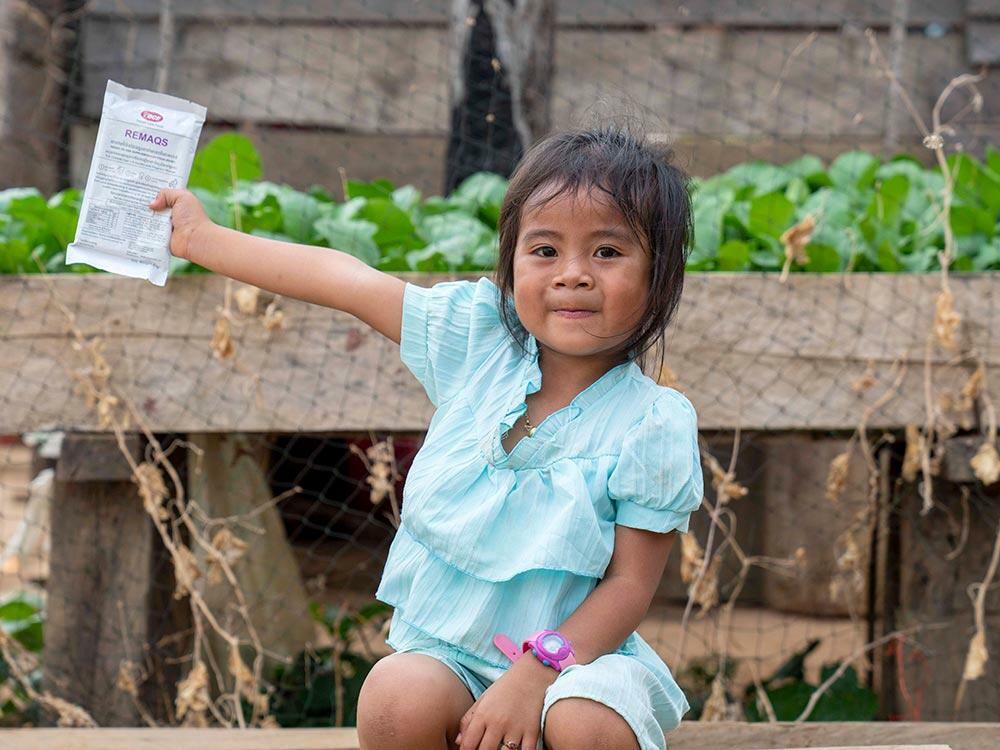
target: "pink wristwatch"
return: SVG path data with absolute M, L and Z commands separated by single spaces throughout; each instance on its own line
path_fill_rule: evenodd
M 558 672 L 569 666 L 576 664 L 575 654 L 569 640 L 556 630 L 544 629 L 533 634 L 523 642 L 520 651 L 511 639 L 500 633 L 495 635 L 493 641 L 496 646 L 514 662 L 528 650 L 543 664 L 551 667 Z

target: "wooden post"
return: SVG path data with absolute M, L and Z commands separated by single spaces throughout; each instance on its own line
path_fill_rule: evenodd
M 466 177 L 477 171 L 491 171 L 509 176 L 524 151 L 550 128 L 550 96 L 553 79 L 555 0 L 455 0 L 450 20 L 451 37 L 450 84 L 452 119 L 448 148 L 444 192 L 449 193 Z
M 898 476 L 898 467 L 894 468 L 892 447 L 887 445 L 878 450 L 879 486 L 877 516 L 874 536 L 872 574 L 869 584 L 870 606 L 876 616 L 869 618 L 870 625 L 869 640 L 879 639 L 896 630 L 896 615 L 899 599 L 899 518 L 895 508 L 894 482 Z M 898 644 L 890 642 L 879 648 L 872 654 L 873 688 L 879 696 L 880 719 L 888 720 L 907 718 L 898 715 L 899 697 L 897 692 L 896 651 Z
M 922 499 L 915 483 L 901 483 L 898 504 L 900 527 L 899 553 L 900 593 L 896 627 L 902 629 L 921 624 L 927 628 L 914 636 L 921 648 L 911 645 L 905 650 L 899 681 L 907 696 L 898 696 L 897 711 L 907 719 L 963 721 L 994 721 L 1000 704 L 1000 683 L 997 663 L 993 655 L 1000 653 L 1000 594 L 995 581 L 985 601 L 986 646 L 991 657 L 986 663 L 984 676 L 967 684 L 964 699 L 956 714 L 954 704 L 974 629 L 973 606 L 967 591 L 970 584 L 981 582 L 988 567 L 998 529 L 1000 486 L 984 487 L 970 472 L 967 461 L 983 438 L 957 437 L 948 441 L 940 476 L 933 477 L 935 506 L 927 515 L 921 515 Z
M 889 39 L 890 48 L 889 55 L 890 68 L 897 80 L 902 79 L 910 0 L 892 0 Z M 894 83 L 887 81 L 886 88 L 886 115 L 882 146 L 883 156 L 887 159 L 893 157 L 899 146 L 900 132 L 906 120 L 907 113 Z
M 242 522 L 229 524 L 230 531 L 248 546 L 232 564 L 233 573 L 246 599 L 251 622 L 267 653 L 293 659 L 314 639 L 314 623 L 308 608 L 308 599 L 296 559 L 286 536 L 279 510 L 271 502 L 272 496 L 266 475 L 268 444 L 263 438 L 240 433 L 192 433 L 187 440 L 202 451 L 201 459 L 188 455 L 187 471 L 191 502 L 197 503 L 209 518 L 240 518 Z M 216 582 L 204 582 L 202 594 L 209 607 L 218 613 L 222 624 L 245 643 L 249 636 L 246 625 L 233 606 L 236 600 L 232 587 L 222 578 Z M 223 663 L 229 654 L 225 642 L 212 631 L 207 635 L 216 658 Z M 202 570 L 208 567 L 205 552 L 196 548 L 195 553 Z M 222 525 L 203 530 L 209 538 L 222 529 Z M 270 655 L 265 662 L 270 666 L 275 662 Z
M 0 187 L 33 186 L 47 194 L 61 187 L 61 150 L 66 141 L 61 121 L 65 88 L 58 78 L 66 56 L 65 41 L 68 37 L 66 27 L 54 28 L 56 22 L 65 23 L 67 1 L 62 0 L 30 0 L 18 3 L 8 2 L 0 3 Z
M 760 436 L 766 458 L 763 483 L 765 532 L 760 554 L 781 559 L 793 558 L 799 546 L 805 549 L 807 561 L 800 575 L 764 570 L 763 600 L 765 604 L 779 611 L 808 615 L 865 616 L 868 607 L 867 584 L 872 522 L 858 529 L 854 536 L 860 558 L 855 569 L 864 579 L 865 585 L 855 588 L 851 571 L 838 571 L 836 542 L 851 528 L 857 514 L 864 512 L 868 504 L 868 466 L 856 449 L 852 454 L 844 487 L 835 503 L 826 498 L 826 484 L 831 461 L 848 447 L 848 440 L 809 433 L 793 432 Z
M 757 470 L 767 455 L 761 450 L 767 446 L 755 439 L 748 440 L 744 434 L 737 459 L 735 477 L 749 489 L 747 496 L 731 503 L 729 507 L 737 516 L 735 536 L 741 547 L 752 554 L 761 548 L 766 527 L 764 520 L 764 508 L 765 502 L 762 472 Z M 679 538 L 674 544 L 656 595 L 662 601 L 686 602 L 689 584 L 684 583 L 680 576 L 681 560 L 681 547 Z M 703 435 L 710 452 L 724 468 L 728 468 L 733 444 L 733 432 L 726 431 L 719 434 Z M 739 595 L 739 605 L 756 605 L 761 603 L 763 574 L 759 568 L 752 568 Z M 710 514 L 702 509 L 692 513 L 689 529 L 701 543 L 705 543 L 711 522 Z M 720 573 L 721 580 L 732 580 L 739 574 L 741 565 L 735 555 L 725 553 Z M 711 472 L 703 468 L 706 496 L 713 505 L 717 496 L 711 482 Z M 717 531 L 713 545 L 713 553 L 726 537 Z
M 58 461 L 51 519 L 51 549 L 44 651 L 44 687 L 58 696 L 85 708 L 101 726 L 130 726 L 138 724 L 138 714 L 130 697 L 115 687 L 121 664 L 128 659 L 141 664 L 150 631 L 150 595 L 153 579 L 154 538 L 152 525 L 144 510 L 129 467 L 113 435 L 69 433 L 65 436 Z M 139 436 L 128 436 L 129 450 L 137 460 L 142 455 Z

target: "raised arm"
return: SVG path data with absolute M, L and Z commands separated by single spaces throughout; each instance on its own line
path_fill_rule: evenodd
M 163 190 L 151 204 L 155 211 L 170 207 L 172 212 L 173 235 L 171 239 L 171 253 L 215 272 L 281 295 L 341 310 L 355 316 L 398 344 L 400 340 L 404 281 L 369 266 L 354 256 L 338 250 L 263 238 L 216 225 L 207 218 L 196 196 L 185 190 Z

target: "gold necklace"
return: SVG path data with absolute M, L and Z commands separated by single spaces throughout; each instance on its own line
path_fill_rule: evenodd
M 527 410 L 527 405 L 525 402 L 526 409 L 524 414 L 525 428 L 528 437 L 533 437 L 538 427 L 533 426 L 530 421 Z M 539 352 L 537 361 L 540 363 L 541 356 L 541 352 Z
M 525 428 L 529 437 L 533 437 L 537 427 L 531 425 L 531 423 L 526 410 L 524 415 L 525 423 Z

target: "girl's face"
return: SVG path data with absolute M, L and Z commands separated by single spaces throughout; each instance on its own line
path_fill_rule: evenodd
M 607 358 L 612 361 L 622 358 L 613 354 L 625 341 L 642 318 L 649 286 L 651 259 L 645 242 L 636 237 L 619 210 L 602 191 L 583 187 L 574 194 L 567 192 L 544 204 L 539 200 L 554 191 L 550 186 L 541 188 L 524 206 L 513 260 L 514 302 L 520 321 L 542 346 L 568 356 Z M 570 315 L 559 311 L 564 309 L 586 310 L 586 314 Z

